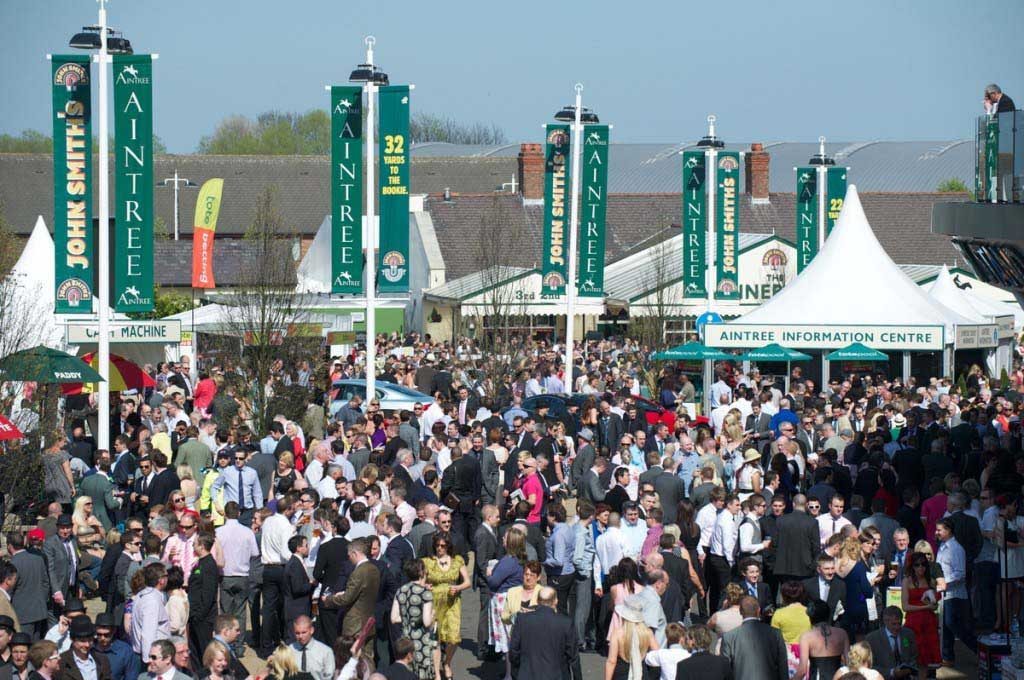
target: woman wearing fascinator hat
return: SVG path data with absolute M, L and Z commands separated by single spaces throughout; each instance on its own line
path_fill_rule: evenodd
M 643 621 L 643 599 L 638 595 L 631 595 L 615 607 L 615 612 L 621 620 L 621 626 L 611 639 L 605 669 L 605 680 L 643 680 L 643 660 L 648 651 L 660 649 L 651 629 Z

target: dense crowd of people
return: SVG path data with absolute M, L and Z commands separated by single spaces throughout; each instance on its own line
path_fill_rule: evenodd
M 605 655 L 605 680 L 688 677 L 749 679 L 924 678 L 932 667 L 955 664 L 955 640 L 976 651 L 977 634 L 1010 626 L 1019 616 L 1024 547 L 1017 509 L 1024 479 L 1017 391 L 994 389 L 977 369 L 958 382 L 936 378 L 920 384 L 866 374 L 843 376 L 820 388 L 797 368 L 783 381 L 723 362 L 701 399 L 681 366 L 650 363 L 645 346 L 607 341 L 577 347 L 570 373 L 551 346 L 524 343 L 498 374 L 496 360 L 466 342 L 454 347 L 410 338 L 380 339 L 379 380 L 408 385 L 431 396 L 409 410 L 385 413 L 376 397 L 332 401 L 331 382 L 362 375 L 361 354 L 337 358 L 324 367 L 278 365 L 266 389 L 296 384 L 309 390 L 302 418 L 274 415 L 267 425 L 254 421 L 251 403 L 212 362 L 194 375 L 187 363 L 154 366 L 155 389 L 119 394 L 110 427 L 112 451 L 96 449 L 97 423 L 87 396 L 64 403 L 65 435 L 51 438 L 42 454 L 47 498 L 34 525 L 7 531 L 0 571 L 0 680 L 136 680 L 256 678 L 435 680 L 452 679 L 455 650 L 467 642 L 494 678 L 581 678 L 581 653 Z M 530 396 L 577 393 L 559 407 L 523 408 Z M 266 663 L 253 672 L 240 662 L 249 647 Z M 476 590 L 479 615 L 466 617 L 464 592 Z

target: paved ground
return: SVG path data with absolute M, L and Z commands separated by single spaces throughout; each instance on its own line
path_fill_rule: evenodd
M 454 658 L 453 669 L 456 680 L 464 678 L 479 678 L 483 680 L 502 680 L 504 673 L 504 662 L 484 663 L 478 661 L 475 656 L 475 641 L 479 607 L 479 600 L 475 590 L 467 590 L 463 597 L 462 636 L 464 640 Z M 975 657 L 964 647 L 958 644 L 957 653 L 960 667 L 956 669 L 939 669 L 937 677 L 941 680 L 958 680 L 978 677 Z M 600 655 L 590 653 L 582 655 L 581 661 L 584 679 L 589 680 L 597 680 L 603 677 L 605 659 Z M 265 669 L 265 663 L 256 656 L 248 647 L 242 661 L 251 672 L 258 673 Z M 104 605 L 98 598 L 88 602 L 88 612 L 93 616 L 103 610 Z

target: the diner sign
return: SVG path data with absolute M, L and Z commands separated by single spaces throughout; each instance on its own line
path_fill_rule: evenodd
M 153 164 L 152 55 L 114 55 L 113 62 L 115 189 L 114 289 L 113 293 L 115 312 L 148 312 L 154 308 L 153 243 Z
M 92 160 L 90 55 L 53 55 L 51 79 L 53 111 L 52 125 L 54 182 L 55 314 L 91 313 L 93 295 Z
M 360 295 L 363 291 L 362 198 L 363 169 L 362 124 L 362 88 L 358 86 L 332 86 L 331 91 L 331 247 L 332 293 Z
M 797 180 L 796 193 L 796 234 L 797 268 L 799 274 L 807 267 L 818 252 L 819 236 L 819 205 L 817 179 L 818 174 L 816 168 L 811 166 L 803 166 L 796 169 Z
M 568 225 L 569 169 L 568 158 L 570 151 L 569 124 L 548 124 L 546 129 L 544 200 L 544 232 L 542 262 L 542 295 L 555 296 L 564 294 L 567 277 Z
M 739 185 L 740 159 L 738 151 L 723 151 L 718 153 L 716 160 L 717 170 L 716 221 L 716 276 L 715 299 L 722 300 L 738 300 L 740 296 L 739 277 L 739 232 L 740 228 L 739 205 Z
M 775 342 L 787 348 L 832 350 L 844 347 L 854 342 L 859 342 L 878 350 L 929 351 L 943 350 L 944 344 L 944 327 L 940 325 L 878 326 L 868 325 L 802 325 L 725 323 L 721 324 L 708 324 L 705 328 L 705 343 L 709 346 L 719 348 L 758 348 Z
M 609 125 L 586 125 L 584 131 L 582 169 L 581 225 L 578 282 L 578 290 L 581 297 L 604 297 L 605 237 L 607 198 Z
M 707 232 L 705 151 L 684 151 L 683 156 L 683 217 L 682 221 L 683 239 L 683 272 L 684 298 L 698 298 L 703 299 L 707 297 L 706 282 L 706 238 Z
M 379 246 L 380 250 L 379 261 L 380 277 L 378 289 L 382 292 L 407 292 L 409 288 L 409 204 L 410 188 L 409 139 L 410 114 L 409 103 L 410 87 L 405 86 L 388 86 L 380 88 L 379 189 L 380 215 Z

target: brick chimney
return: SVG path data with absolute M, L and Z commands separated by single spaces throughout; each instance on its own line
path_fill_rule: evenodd
M 750 149 L 745 155 L 746 162 L 745 167 L 745 183 L 746 193 L 750 194 L 752 203 L 769 203 L 769 168 L 770 154 L 764 150 L 762 143 L 752 143 Z
M 541 144 L 533 143 L 522 143 L 518 159 L 518 181 L 523 198 L 529 200 L 543 200 L 544 158 Z

